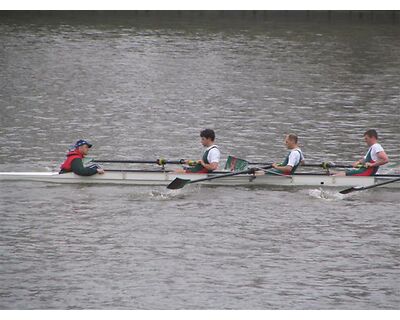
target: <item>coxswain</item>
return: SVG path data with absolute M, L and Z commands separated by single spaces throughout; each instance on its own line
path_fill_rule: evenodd
M 371 129 L 364 132 L 364 140 L 369 148 L 365 156 L 359 160 L 353 163 L 354 169 L 348 170 L 344 172 L 340 172 L 333 174 L 336 176 L 372 176 L 376 174 L 380 166 L 385 164 L 389 162 L 388 157 L 383 148 L 378 142 L 378 134 L 376 130 Z
M 85 167 L 83 163 L 83 160 L 88 153 L 90 148 L 93 146 L 85 140 L 78 140 L 75 144 L 73 150 L 69 151 L 64 162 L 61 166 L 60 174 L 69 172 L 73 172 L 78 175 L 83 176 L 90 176 L 98 173 L 103 175 L 104 171 L 100 166 L 95 164 Z
M 220 152 L 217 145 L 215 145 L 215 132 L 211 129 L 205 129 L 200 132 L 201 144 L 206 148 L 201 159 L 196 161 L 188 160 L 183 160 L 183 163 L 190 166 L 182 170 L 182 169 L 177 170 L 177 172 L 192 173 L 209 173 L 216 170 L 218 168 L 220 159 Z

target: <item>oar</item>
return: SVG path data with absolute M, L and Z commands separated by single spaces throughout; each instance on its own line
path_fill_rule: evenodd
M 140 164 L 156 164 L 160 165 L 171 164 L 184 164 L 184 160 L 183 159 L 179 160 L 168 160 L 164 159 L 160 158 L 162 159 L 150 160 L 96 160 L 92 160 L 93 162 L 104 163 L 121 163 Z
M 320 167 L 325 169 L 330 168 L 352 168 L 354 167 L 350 164 L 338 164 L 327 162 L 324 162 L 320 163 L 306 163 L 299 166 L 302 167 Z M 266 165 L 271 164 L 273 163 L 267 162 L 248 162 L 249 165 Z
M 381 186 L 400 181 L 400 178 L 396 178 L 391 180 L 375 184 L 368 186 L 360 186 L 352 187 L 338 192 L 342 194 L 347 194 L 352 192 L 365 190 L 370 189 Z
M 354 167 L 350 164 L 336 164 L 332 162 L 324 162 L 320 163 L 309 163 L 311 164 L 306 163 L 300 166 L 305 167 L 321 167 L 325 169 L 332 168 L 352 168 Z M 231 164 L 236 165 L 236 163 L 238 163 L 242 165 L 246 164 L 247 165 L 272 165 L 272 162 L 253 162 L 243 159 L 238 158 L 233 156 L 228 156 L 227 161 L 228 168 L 225 169 L 229 169 L 229 168 Z
M 186 179 L 182 179 L 178 177 L 173 180 L 167 187 L 169 189 L 180 189 L 184 187 L 185 185 L 199 182 L 203 181 L 207 181 L 221 178 L 238 175 L 241 174 L 246 174 L 253 173 L 258 170 L 261 169 L 268 169 L 272 167 L 272 165 L 269 165 L 264 167 L 258 168 L 252 168 L 245 170 L 235 172 L 231 173 L 223 174 L 216 176 L 199 179 L 194 180 Z

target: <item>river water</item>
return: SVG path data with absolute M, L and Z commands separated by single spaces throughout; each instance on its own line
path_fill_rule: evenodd
M 281 161 L 286 154 L 283 141 L 285 133 L 296 132 L 308 162 L 332 161 L 349 163 L 367 152 L 362 136 L 365 129 L 376 128 L 380 136 L 380 141 L 393 163 L 399 162 L 400 24 L 354 22 L 260 21 L 256 22 L 235 20 L 219 21 L 145 18 L 104 21 L 85 19 L 50 21 L 43 17 L 31 20 L 12 18 L 0 20 L 0 171 L 43 171 L 57 169 L 70 145 L 82 137 L 93 143 L 92 157 L 115 159 L 198 158 L 202 151 L 198 136 L 201 129 L 208 127 L 215 129 L 223 160 L 232 155 L 252 160 Z M 313 189 L 200 187 L 193 185 L 180 191 L 169 191 L 161 187 L 59 185 L 26 182 L 1 182 L 0 188 L 0 309 L 397 309 L 400 304 L 400 207 L 398 191 L 375 189 L 342 197 L 334 190 Z

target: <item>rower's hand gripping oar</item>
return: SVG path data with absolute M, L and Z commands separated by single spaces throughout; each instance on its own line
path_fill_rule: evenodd
M 391 180 L 375 184 L 368 186 L 362 186 L 350 187 L 350 188 L 339 191 L 339 193 L 343 194 L 347 194 L 352 192 L 365 190 L 370 189 L 381 186 L 399 181 L 400 181 L 400 178 L 396 178 Z
M 210 177 L 199 179 L 194 180 L 186 179 L 182 179 L 178 177 L 173 180 L 167 187 L 169 189 L 180 189 L 184 187 L 185 185 L 199 182 L 212 180 L 227 177 L 233 176 L 241 174 L 254 174 L 255 171 L 262 169 L 267 169 L 272 168 L 272 165 L 262 167 L 258 168 L 252 168 L 245 170 L 230 173 L 218 175 Z

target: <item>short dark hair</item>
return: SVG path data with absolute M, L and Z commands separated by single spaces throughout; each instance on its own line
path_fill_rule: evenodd
M 364 134 L 365 137 L 366 135 L 371 138 L 372 137 L 376 137 L 374 138 L 378 139 L 378 134 L 376 130 L 374 129 L 371 129 L 367 130 Z
M 288 134 L 287 136 L 289 140 L 290 140 L 297 144 L 298 140 L 298 139 L 297 135 L 293 134 Z
M 215 132 L 211 129 L 205 129 L 200 132 L 200 137 L 209 138 L 213 141 L 215 140 Z

